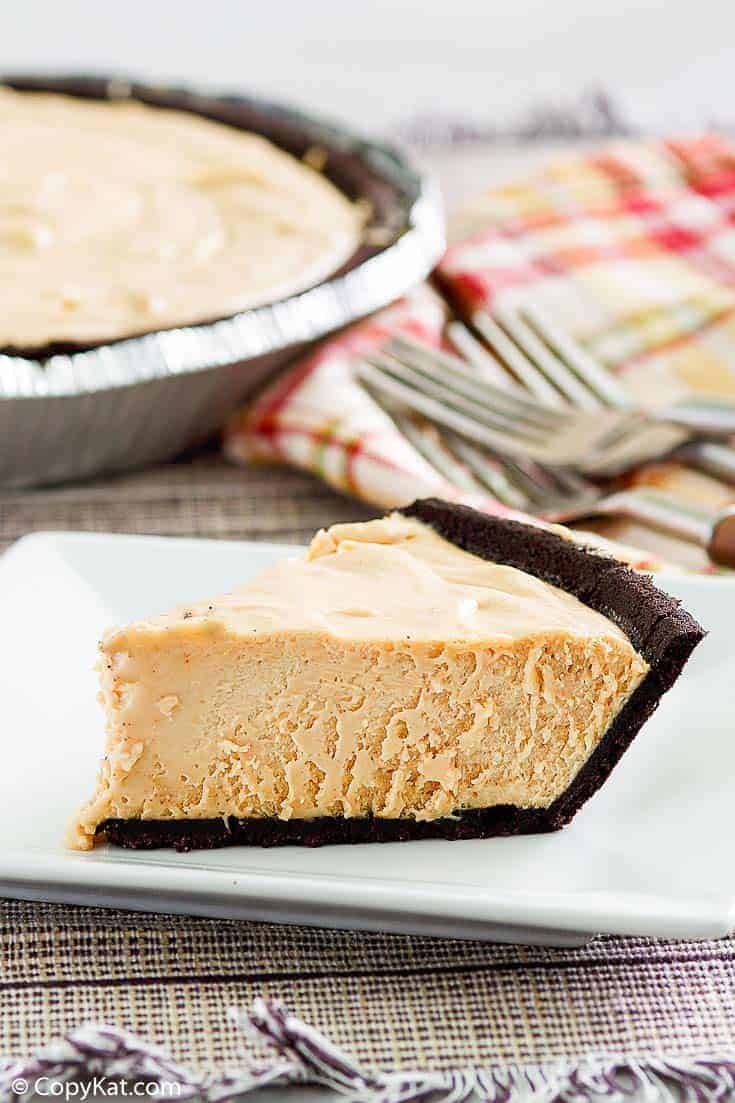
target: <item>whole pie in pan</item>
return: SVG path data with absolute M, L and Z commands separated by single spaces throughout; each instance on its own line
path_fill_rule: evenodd
M 46 92 L 0 88 L 3 167 L 0 177 L 0 348 L 37 350 L 58 345 L 93 345 L 155 330 L 213 320 L 299 292 L 334 273 L 358 250 L 366 212 L 319 172 L 261 136 L 188 111 L 167 109 L 132 100 L 98 100 Z
M 293 555 L 234 592 L 109 632 L 101 644 L 102 697 L 107 717 L 107 747 L 95 793 L 73 824 L 70 844 L 84 850 L 105 839 L 124 846 L 193 848 L 243 844 L 260 845 L 346 843 L 438 837 L 452 839 L 556 830 L 566 824 L 609 774 L 705 633 L 693 618 L 645 576 L 558 533 L 433 499 L 420 501 L 381 520 L 337 526 L 317 534 L 306 554 Z

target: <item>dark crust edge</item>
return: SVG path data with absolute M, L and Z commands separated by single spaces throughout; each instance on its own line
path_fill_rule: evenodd
M 293 845 L 313 848 L 331 844 L 383 843 L 430 839 L 456 840 L 552 831 L 543 810 L 521 810 L 510 805 L 500 805 L 485 809 L 464 810 L 453 816 L 433 820 L 387 819 L 370 816 L 361 818 L 327 817 L 285 820 L 275 818 L 243 819 L 228 817 L 218 819 L 142 820 L 109 819 L 99 826 L 99 834 L 115 845 L 133 849 L 172 848 L 182 853 L 197 849 L 213 849 L 231 845 L 270 847 Z
M 402 841 L 428 838 L 455 839 L 549 832 L 563 827 L 601 786 L 668 689 L 674 684 L 694 648 L 707 633 L 676 599 L 658 589 L 648 576 L 635 572 L 617 560 L 546 529 L 481 513 L 468 507 L 433 499 L 422 499 L 397 511 L 427 524 L 446 540 L 476 556 L 519 569 L 562 589 L 614 622 L 651 667 L 649 672 L 610 725 L 593 754 L 564 793 L 547 809 L 522 809 L 510 804 L 460 812 L 455 816 L 435 820 L 323 817 L 308 820 L 248 819 L 184 820 L 108 820 L 98 829 L 111 843 L 130 848 L 172 847 L 181 851 L 238 844 L 258 846 L 299 845 L 312 847 L 328 844 Z
M 634 647 L 651 669 L 604 734 L 598 746 L 564 793 L 545 811 L 546 831 L 563 827 L 605 781 L 639 731 L 658 706 L 662 696 L 675 683 L 695 647 L 706 635 L 704 628 L 672 597 L 656 587 L 649 576 L 636 572 L 618 560 L 547 529 L 481 513 L 470 508 L 434 499 L 423 499 L 399 511 L 429 525 L 450 542 L 479 557 L 520 569 L 577 597 L 584 604 L 608 618 L 626 634 Z
M 403 195 L 400 186 L 367 164 L 357 152 L 342 147 L 317 120 L 301 115 L 295 109 L 245 95 L 207 94 L 174 87 L 152 85 L 118 76 L 71 75 L 67 76 L 9 74 L 0 76 L 0 84 L 17 91 L 48 92 L 80 99 L 138 101 L 146 105 L 193 114 L 240 129 L 258 133 L 299 160 L 311 146 L 320 146 L 326 150 L 328 158 L 323 175 L 352 200 L 366 199 L 372 207 L 372 214 L 366 229 L 384 231 L 391 238 L 386 244 L 372 245 L 363 240 L 352 255 L 321 282 L 329 282 L 356 268 L 385 249 L 408 226 L 396 224 L 396 214 Z M 86 342 L 56 341 L 36 347 L 7 346 L 0 349 L 0 354 L 44 361 L 54 355 L 68 355 L 179 327 L 151 328 L 104 341 Z M 221 315 L 192 323 L 185 328 L 205 327 L 233 315 Z M 119 87 L 126 89 L 122 97 L 114 90 Z

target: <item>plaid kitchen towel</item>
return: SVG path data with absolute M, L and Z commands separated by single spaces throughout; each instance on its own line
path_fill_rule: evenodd
M 615 143 L 598 152 L 551 163 L 529 181 L 493 190 L 474 201 L 475 214 L 485 225 L 479 233 L 450 247 L 438 268 L 439 281 L 465 314 L 530 303 L 548 313 L 558 325 L 619 374 L 632 394 L 647 404 L 666 403 L 691 392 L 735 396 L 735 145 L 711 134 L 687 140 Z
M 255 402 L 236 415 L 225 432 L 225 455 L 236 461 L 285 461 L 315 473 L 335 488 L 387 509 L 419 497 L 437 495 L 452 498 L 454 492 L 398 431 L 392 421 L 351 377 L 351 363 L 383 346 L 395 333 L 403 333 L 431 346 L 439 346 L 448 311 L 440 297 L 423 284 L 399 302 L 322 344 L 318 349 L 269 387 Z
M 551 163 L 530 181 L 492 190 L 474 202 L 474 218 L 481 217 L 483 230 L 450 247 L 437 269 L 437 278 L 447 296 L 466 317 L 500 306 L 538 306 L 618 374 L 634 398 L 646 405 L 664 404 L 690 393 L 735 396 L 735 149 L 722 139 L 712 136 L 683 141 L 615 143 L 601 152 Z M 387 509 L 429 494 L 462 501 L 492 512 L 508 512 L 494 497 L 473 495 L 439 477 L 351 376 L 351 364 L 401 331 L 434 346 L 440 345 L 447 307 L 429 288 L 423 285 L 401 302 L 322 345 L 234 418 L 225 431 L 225 454 L 235 462 L 281 461 L 315 472 L 335 488 Z M 648 552 L 612 549 L 641 568 L 656 569 L 663 557 L 647 544 Z M 680 491 L 679 465 L 656 469 L 657 488 L 665 491 L 667 479 Z

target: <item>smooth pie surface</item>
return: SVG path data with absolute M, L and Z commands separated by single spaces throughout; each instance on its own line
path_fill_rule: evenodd
M 99 102 L 58 95 L 0 90 L 0 125 L 3 137 L 3 163 L 0 169 L 0 291 L 4 305 L 0 327 L 0 347 L 35 348 L 54 341 L 98 342 L 161 328 L 218 318 L 302 290 L 335 271 L 355 251 L 360 241 L 362 214 L 327 179 L 262 138 L 192 114 L 125 102 Z
M 108 723 L 107 751 L 96 794 L 75 823 L 72 845 L 90 847 L 99 824 L 109 818 L 307 817 L 328 815 L 436 818 L 460 809 L 510 803 L 523 807 L 545 807 L 564 791 L 649 668 L 617 627 L 570 596 L 520 571 L 486 562 L 454 547 L 418 521 L 396 516 L 379 521 L 338 527 L 316 536 L 306 558 L 289 558 L 233 593 L 110 633 L 102 644 L 101 678 Z
M 192 635 L 221 631 L 247 639 L 284 631 L 292 635 L 304 632 L 318 632 L 340 640 L 394 642 L 399 640 L 438 643 L 469 640 L 502 642 L 526 638 L 538 632 L 560 631 L 581 638 L 604 637 L 630 646 L 624 633 L 605 617 L 584 605 L 575 597 L 518 569 L 486 561 L 451 544 L 421 522 L 396 513 L 375 521 L 337 525 L 316 534 L 306 554 L 288 557 L 247 585 L 212 600 L 186 605 L 169 613 L 110 633 L 104 647 L 120 649 L 128 639 L 143 643 L 148 635 L 175 629 Z

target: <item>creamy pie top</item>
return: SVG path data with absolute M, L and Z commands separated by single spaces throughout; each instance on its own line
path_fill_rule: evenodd
M 3 155 L 0 161 L 0 347 L 36 348 L 55 341 L 95 343 L 166 327 L 213 319 L 305 289 L 336 270 L 355 250 L 361 238 L 361 211 L 324 177 L 261 137 L 182 111 L 167 110 L 130 101 L 109 102 L 0 88 L 0 129 Z
M 397 513 L 374 521 L 335 525 L 315 536 L 306 555 L 287 557 L 249 583 L 213 600 L 193 603 L 156 618 L 113 631 L 105 642 L 107 646 L 123 646 L 126 635 L 134 635 L 139 644 L 149 632 L 153 638 L 163 630 L 181 630 L 191 637 L 218 630 L 248 638 L 275 633 L 322 633 L 344 640 L 402 640 L 407 641 L 488 640 L 507 641 L 566 632 L 581 638 L 606 637 L 630 647 L 627 637 L 614 623 L 566 592 L 518 569 L 484 560 L 446 541 L 427 525 Z

